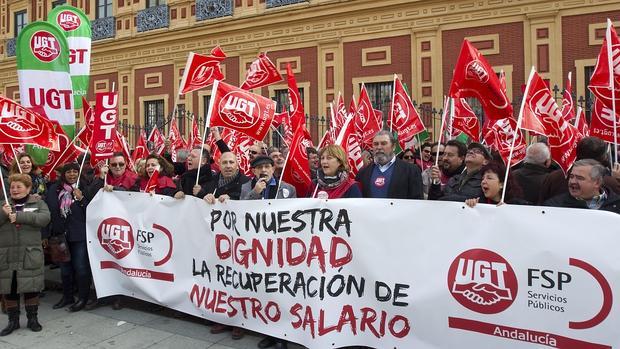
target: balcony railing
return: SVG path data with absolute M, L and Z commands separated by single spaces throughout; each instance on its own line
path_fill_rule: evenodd
M 233 15 L 233 0 L 196 0 L 196 20 L 199 21 Z
M 91 22 L 92 36 L 93 41 L 105 39 L 110 38 L 115 38 L 115 17 L 105 17 L 103 18 L 96 19 Z
M 6 41 L 6 47 L 7 57 L 12 57 L 16 56 L 16 38 L 13 38 Z
M 138 12 L 137 17 L 137 31 L 142 32 L 162 28 L 167 28 L 169 25 L 169 8 L 166 4 L 148 8 L 147 8 Z
M 308 2 L 308 0 L 266 0 L 266 8 L 273 8 L 278 7 L 295 4 L 301 3 Z

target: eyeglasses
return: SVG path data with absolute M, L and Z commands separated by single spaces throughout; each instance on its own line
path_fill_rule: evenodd
M 407 160 L 414 159 L 414 156 L 406 155 L 408 156 L 403 156 L 403 159 Z
M 484 152 L 482 150 L 478 149 L 474 149 L 476 148 L 468 150 L 467 154 L 476 155 L 474 154 L 484 155 Z
M 443 156 L 444 154 L 445 153 L 440 151 L 438 154 L 438 156 Z M 437 155 L 437 154 L 436 152 L 432 152 L 432 155 L 433 157 Z
M 109 166 L 112 167 L 124 167 L 125 165 L 125 163 L 110 163 Z
M 253 150 L 249 150 L 249 153 L 253 155 L 257 155 L 258 153 L 258 152 Z

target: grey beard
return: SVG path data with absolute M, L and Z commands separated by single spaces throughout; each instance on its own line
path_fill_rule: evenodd
M 393 154 L 389 154 L 379 153 L 377 154 L 375 154 L 374 157 L 376 163 L 382 166 L 387 164 L 392 158 Z

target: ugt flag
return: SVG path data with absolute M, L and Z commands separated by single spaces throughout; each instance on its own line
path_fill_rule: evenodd
M 210 126 L 215 127 L 221 126 L 241 132 L 257 140 L 262 140 L 268 133 L 274 117 L 276 102 L 266 98 L 216 80 L 214 84 L 207 117 L 207 123 L 206 128 Z
M 179 90 L 179 94 L 183 94 L 209 86 L 216 80 L 221 80 L 225 78 L 221 70 L 220 63 L 227 57 L 218 45 L 217 47 L 213 48 L 210 55 L 200 55 L 190 51 L 180 86 Z

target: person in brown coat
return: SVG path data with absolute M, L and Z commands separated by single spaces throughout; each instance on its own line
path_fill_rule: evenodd
M 611 168 L 607 153 L 607 144 L 599 138 L 593 137 L 585 137 L 577 143 L 576 156 L 576 161 L 584 159 L 592 159 L 597 161 L 609 170 Z M 550 173 L 545 179 L 541 187 L 538 203 L 542 204 L 551 198 L 563 193 L 568 192 L 568 182 L 567 177 L 560 168 Z M 620 181 L 609 173 L 603 177 L 603 183 L 604 187 L 616 193 L 620 193 Z
M 45 202 L 31 195 L 32 181 L 28 174 L 14 174 L 9 177 L 10 188 L 8 202 L 2 200 L 0 214 L 0 293 L 4 296 L 9 322 L 7 326 L 0 332 L 0 336 L 6 336 L 20 327 L 19 321 L 20 309 L 19 303 L 20 295 L 24 294 L 25 308 L 28 320 L 27 327 L 36 332 L 41 331 L 42 327 L 39 323 L 37 318 L 40 291 L 44 288 L 44 258 L 41 240 L 41 228 L 45 227 L 50 221 L 50 213 Z

